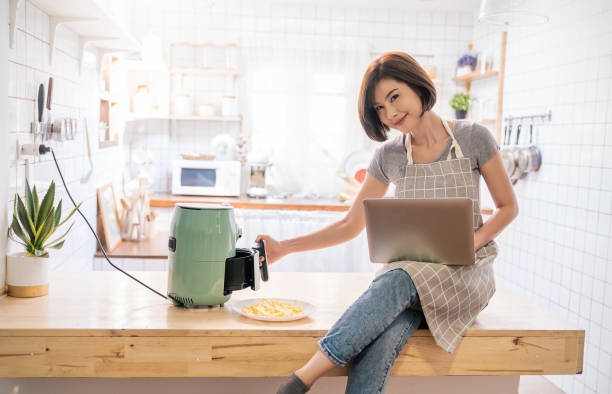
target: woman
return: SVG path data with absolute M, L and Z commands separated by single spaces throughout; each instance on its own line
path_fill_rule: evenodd
M 384 197 L 390 182 L 396 185 L 396 198 L 438 198 L 467 197 L 473 200 L 475 265 L 455 266 L 409 261 L 388 263 L 381 268 L 369 288 L 340 318 L 319 343 L 319 349 L 308 362 L 280 386 L 278 393 L 305 393 L 319 377 L 332 368 L 350 363 L 346 393 L 383 393 L 394 360 L 424 317 L 437 344 L 449 353 L 453 352 L 464 333 L 495 292 L 493 262 L 497 254 L 497 247 L 493 240 L 518 214 L 517 202 L 492 135 L 483 126 L 466 121 L 447 122 L 431 111 L 436 99 L 436 92 L 432 81 L 414 59 L 405 53 L 393 52 L 384 54 L 369 66 L 363 78 L 358 105 L 360 120 L 368 136 L 373 140 L 386 142 L 377 149 L 368 168 L 368 174 L 348 213 L 343 219 L 313 233 L 281 242 L 268 235 L 258 235 L 257 240 L 265 239 L 269 263 L 273 263 L 287 254 L 333 246 L 355 238 L 365 227 L 363 199 Z M 479 182 L 482 174 L 497 208 L 487 222 L 483 224 L 479 200 Z M 400 137 L 386 141 L 390 127 L 403 133 Z

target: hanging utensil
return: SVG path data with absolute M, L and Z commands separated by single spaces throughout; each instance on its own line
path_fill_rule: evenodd
M 518 177 L 519 163 L 518 164 L 519 157 L 519 153 L 520 149 L 518 144 L 519 142 L 522 125 L 518 123 L 516 137 L 514 146 L 511 149 L 512 159 L 513 163 L 512 170 L 510 177 L 510 179 L 513 185 L 518 181 Z
M 505 126 L 504 133 L 504 145 L 500 153 L 502 160 L 503 165 L 506 172 L 510 177 L 514 169 L 514 161 L 512 153 L 509 146 L 509 141 L 512 134 L 512 124 Z
M 49 77 L 48 85 L 47 90 L 47 94 L 46 107 L 48 111 L 47 112 L 47 122 L 50 123 L 53 121 L 51 114 L 52 92 L 53 94 L 53 77 Z
M 531 157 L 530 146 L 522 146 L 518 152 L 518 168 L 516 177 L 520 179 L 524 178 L 528 174 L 529 170 L 529 166 L 531 161 Z M 530 144 L 533 133 L 533 123 L 530 123 Z
M 537 146 L 533 144 L 533 126 L 530 129 L 530 145 L 528 148 L 529 154 L 529 160 L 527 170 L 529 172 L 533 172 L 538 171 L 541 166 L 542 161 L 542 157 L 541 150 Z
M 43 114 L 45 97 L 44 84 L 39 84 L 37 104 L 38 111 L 38 115 L 37 120 L 40 124 L 42 122 L 42 118 Z

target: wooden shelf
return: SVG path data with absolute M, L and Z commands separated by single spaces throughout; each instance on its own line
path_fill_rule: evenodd
M 454 77 L 452 80 L 458 83 L 465 83 L 465 93 L 470 94 L 471 85 L 472 81 L 492 78 L 496 78 L 497 82 L 497 111 L 495 119 L 475 119 L 474 122 L 487 123 L 494 123 L 494 133 L 497 143 L 501 145 L 501 131 L 503 107 L 503 96 L 505 73 L 506 52 L 507 40 L 507 32 L 502 30 L 501 35 L 500 57 L 499 64 L 499 71 L 474 72 L 464 75 Z M 467 47 L 471 49 L 471 44 Z
M 488 78 L 497 77 L 500 73 L 496 71 L 487 71 L 489 72 L 482 73 L 478 72 L 474 72 L 460 76 L 455 77 L 451 80 L 458 82 L 468 82 L 476 80 L 484 79 Z
M 204 75 L 216 75 L 235 76 L 240 75 L 240 71 L 237 69 L 212 68 L 190 68 L 176 67 L 171 69 L 170 68 L 170 73 L 175 74 L 181 74 Z

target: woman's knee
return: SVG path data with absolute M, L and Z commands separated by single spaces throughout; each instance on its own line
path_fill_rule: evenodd
M 402 269 L 394 269 L 383 274 L 376 278 L 372 283 L 369 290 L 374 293 L 380 292 L 385 295 L 395 292 L 398 295 L 402 295 L 405 297 L 410 297 L 418 299 L 418 295 L 413 281 L 408 273 Z

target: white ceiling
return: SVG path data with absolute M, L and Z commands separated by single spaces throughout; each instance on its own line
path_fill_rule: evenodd
M 293 3 L 305 3 L 320 4 L 330 6 L 339 5 L 344 6 L 348 6 L 352 5 L 360 7 L 382 7 L 386 8 L 403 9 L 449 10 L 474 12 L 478 10 L 480 5 L 480 0 L 379 0 L 375 1 L 369 0 L 279 0 L 280 2 Z

